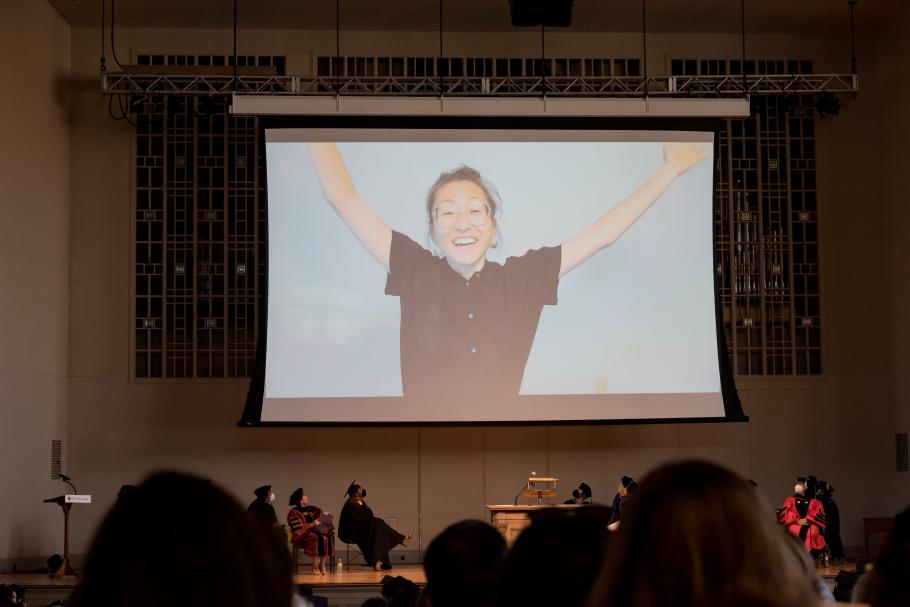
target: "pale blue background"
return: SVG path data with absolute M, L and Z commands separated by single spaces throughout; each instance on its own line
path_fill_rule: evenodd
M 712 239 L 712 164 L 709 160 L 682 176 L 618 242 L 598 254 L 560 280 L 558 306 L 545 307 L 522 384 L 522 394 L 592 394 L 605 385 L 608 393 L 719 393 L 713 282 Z M 269 312 L 266 397 L 401 396 L 399 357 L 399 299 L 383 294 L 386 276 L 382 267 L 368 255 L 323 198 L 305 143 L 267 143 L 269 207 Z M 661 165 L 662 143 L 575 142 L 517 143 L 486 142 L 390 143 L 339 143 L 339 148 L 360 194 L 389 225 L 428 247 L 425 207 L 426 192 L 441 172 L 465 164 L 478 169 L 498 190 L 502 199 L 500 230 L 504 243 L 487 257 L 497 261 L 542 246 L 557 245 L 589 226 L 602 213 L 638 187 Z

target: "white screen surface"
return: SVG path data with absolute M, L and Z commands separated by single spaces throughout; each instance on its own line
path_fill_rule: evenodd
M 724 416 L 718 362 L 713 273 L 711 132 L 454 131 L 334 131 L 281 129 L 266 131 L 269 220 L 268 332 L 262 422 L 445 422 L 652 419 Z M 542 247 L 560 247 L 562 258 L 609 210 L 608 229 L 629 225 L 613 243 L 591 254 L 555 282 L 558 303 L 542 305 L 527 358 L 521 360 L 517 392 L 467 390 L 471 375 L 459 362 L 425 374 L 427 360 L 459 339 L 458 332 L 426 347 L 414 363 L 413 343 L 402 346 L 403 297 L 385 294 L 387 274 L 324 195 L 308 142 L 335 142 L 357 194 L 385 225 L 439 256 L 446 251 L 431 239 L 426 196 L 440 174 L 464 165 L 477 169 L 496 193 L 496 247 L 487 250 L 484 264 L 503 264 Z M 664 143 L 707 146 L 707 158 L 675 178 L 666 179 Z M 653 190 L 643 212 L 630 219 L 619 210 L 638 189 Z M 403 365 L 421 365 L 422 390 L 404 394 Z M 461 277 L 451 265 L 440 259 L 441 281 Z M 501 346 L 500 323 L 480 338 Z M 495 369 L 512 354 L 505 348 L 482 372 Z M 458 223 L 467 224 L 467 208 L 456 206 Z M 412 327 L 414 335 L 427 335 L 425 329 Z M 505 304 L 507 312 L 523 302 Z

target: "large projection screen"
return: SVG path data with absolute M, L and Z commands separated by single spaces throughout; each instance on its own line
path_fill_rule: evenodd
M 738 402 L 731 403 L 722 339 L 718 338 L 712 223 L 714 131 L 668 130 L 265 128 L 268 204 L 268 288 L 263 371 L 249 399 L 261 399 L 261 424 L 648 422 L 662 420 L 729 419 L 742 416 Z

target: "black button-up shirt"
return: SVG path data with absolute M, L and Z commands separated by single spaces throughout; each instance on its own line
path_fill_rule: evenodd
M 543 307 L 557 304 L 558 275 L 561 262 L 561 247 L 547 247 L 530 251 L 520 257 L 509 257 L 503 265 L 487 260 L 481 271 L 466 279 L 451 268 L 445 259 L 437 257 L 403 234 L 394 231 L 390 255 L 390 269 L 384 293 L 400 297 L 401 314 L 400 331 L 401 372 L 404 395 L 517 395 Z

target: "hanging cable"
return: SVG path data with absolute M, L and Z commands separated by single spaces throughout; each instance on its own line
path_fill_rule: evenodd
M 541 95 L 546 96 L 548 82 L 547 81 L 547 72 L 548 72 L 546 63 L 545 42 L 545 27 L 543 23 L 541 23 L 541 64 L 542 88 Z
M 100 57 L 100 71 L 103 76 L 106 71 L 106 66 L 105 49 L 104 36 L 106 4 L 105 0 L 102 0 L 101 5 L 101 14 Z
M 122 69 L 122 65 L 117 55 L 115 43 L 115 0 L 111 0 L 111 9 L 110 32 L 110 44 L 112 51 L 112 55 L 118 67 Z
M 335 63 L 335 91 L 336 95 L 340 94 L 340 75 L 341 71 L 340 58 L 340 0 L 336 0 L 336 40 Z
M 443 0 L 439 0 L 438 5 L 439 33 L 439 45 L 438 58 L 436 62 L 436 66 L 435 75 L 440 78 L 440 94 L 444 93 L 444 78 L 442 75 L 442 66 L 445 60 L 443 53 Z
M 742 92 L 745 97 L 747 94 L 746 65 L 746 29 L 745 6 L 745 0 L 741 0 L 741 60 Z
M 642 46 L 643 64 L 644 90 L 644 96 L 647 97 L 649 88 L 648 83 L 647 55 L 646 32 L 646 4 L 645 0 L 641 0 L 642 16 Z
M 851 40 L 851 64 L 850 69 L 852 74 L 857 74 L 857 62 L 855 48 L 855 32 L 854 9 L 858 2 L 858 0 L 848 0 L 848 4 L 850 9 L 850 18 Z
M 233 0 L 233 57 L 232 61 L 233 65 L 232 80 L 232 90 L 237 91 L 237 70 L 238 66 L 237 47 L 237 30 L 238 8 L 238 0 Z

